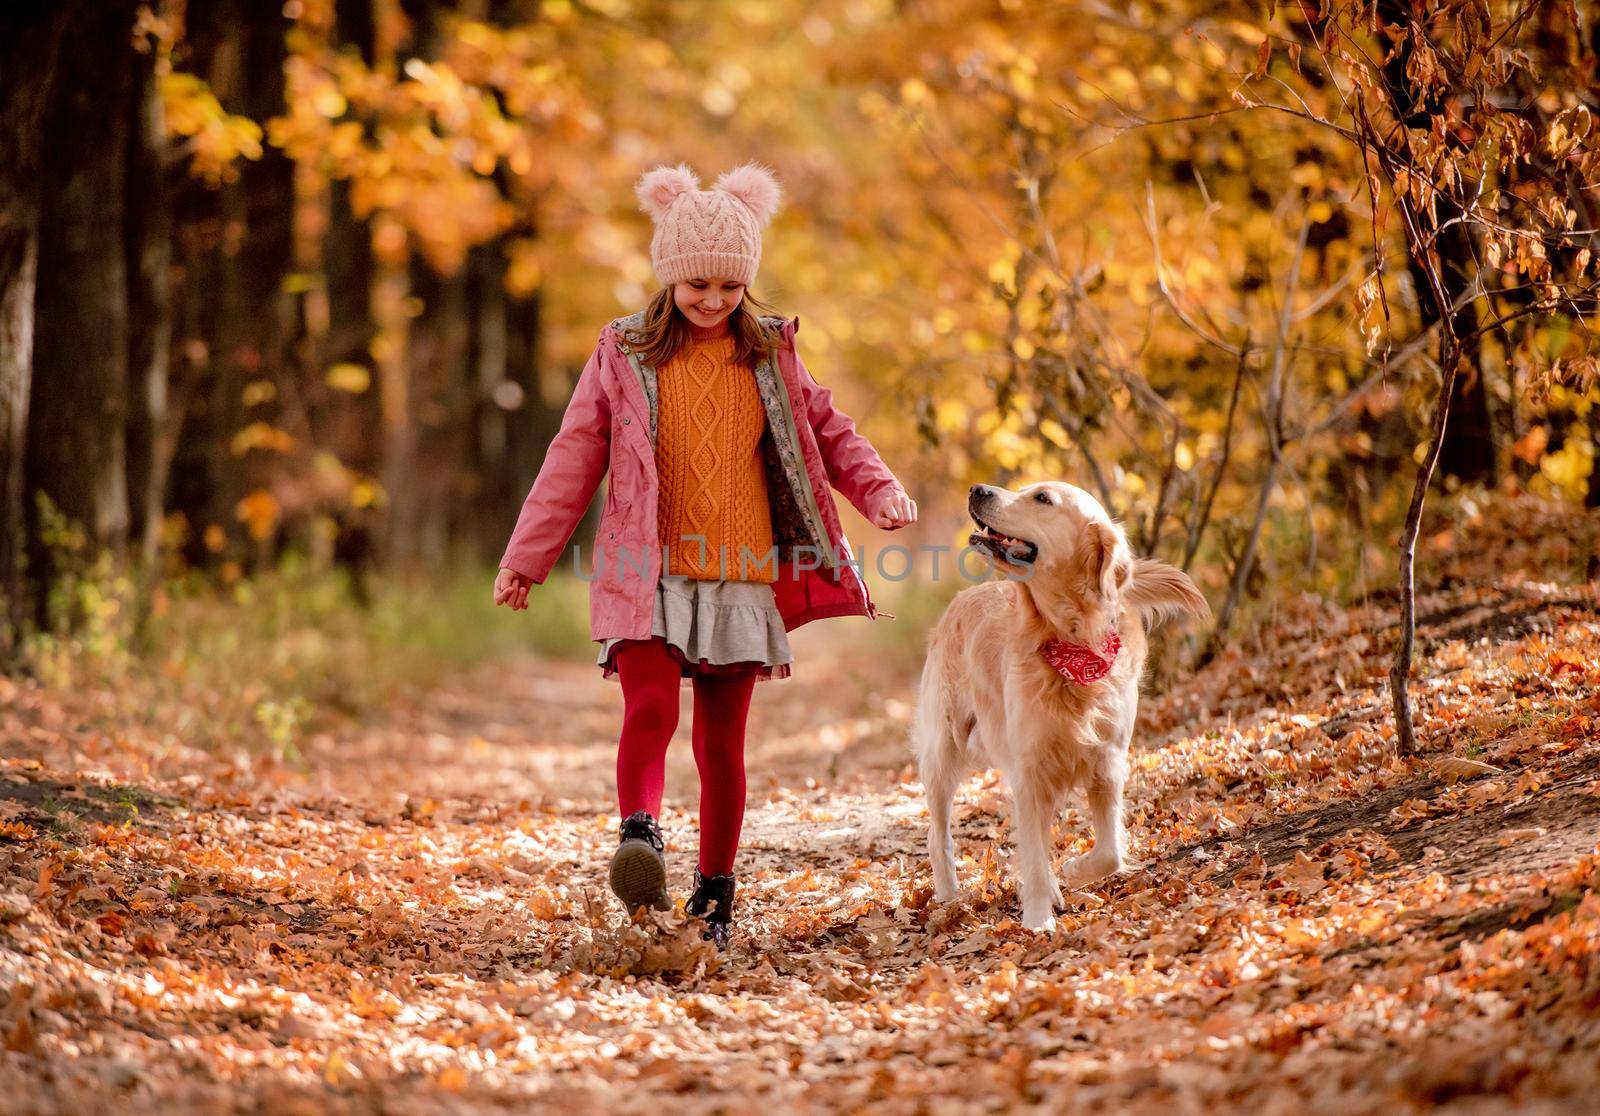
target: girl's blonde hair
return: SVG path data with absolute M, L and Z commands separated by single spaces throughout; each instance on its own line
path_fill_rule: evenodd
M 659 368 L 690 340 L 690 324 L 676 305 L 670 285 L 659 290 L 646 305 L 641 328 L 630 335 L 628 342 L 638 348 L 642 363 Z M 773 308 L 750 293 L 748 287 L 729 317 L 729 326 L 734 339 L 734 357 L 741 364 L 753 368 L 780 347 L 781 341 L 778 331 L 763 321 L 757 310 L 775 316 Z

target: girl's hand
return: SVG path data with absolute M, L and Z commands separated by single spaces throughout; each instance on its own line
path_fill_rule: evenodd
M 873 523 L 882 529 L 893 530 L 916 522 L 917 512 L 916 502 L 903 490 L 894 490 L 877 509 L 873 518 Z
M 500 568 L 496 579 L 494 601 L 496 605 L 506 605 L 515 610 L 525 610 L 531 583 L 527 578 L 507 568 Z

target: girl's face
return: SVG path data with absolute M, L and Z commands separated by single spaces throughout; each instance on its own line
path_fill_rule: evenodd
M 673 288 L 675 304 L 689 321 L 700 328 L 714 328 L 727 319 L 742 299 L 745 289 L 743 284 L 730 279 L 714 277 L 692 279 L 676 283 Z

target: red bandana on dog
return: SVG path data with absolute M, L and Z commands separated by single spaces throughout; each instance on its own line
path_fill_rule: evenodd
M 1107 636 L 1098 653 L 1085 646 L 1064 641 L 1053 637 L 1040 645 L 1040 653 L 1047 663 L 1065 678 L 1079 685 L 1086 685 L 1102 678 L 1109 673 L 1121 647 L 1121 640 L 1113 630 Z

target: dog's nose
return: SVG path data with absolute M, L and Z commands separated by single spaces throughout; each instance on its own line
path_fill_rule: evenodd
M 988 486 L 981 484 L 973 484 L 969 491 L 971 497 L 978 498 L 982 498 L 988 495 L 990 490 Z

